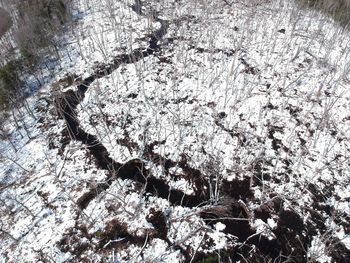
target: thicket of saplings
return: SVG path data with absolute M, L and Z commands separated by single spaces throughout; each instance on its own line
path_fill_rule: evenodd
M 30 73 L 35 74 L 44 58 L 49 53 L 58 54 L 58 47 L 57 36 L 62 32 L 63 26 L 70 18 L 70 6 L 71 0 L 23 0 L 18 2 L 16 6 L 17 12 L 16 23 L 12 23 L 17 27 L 13 31 L 14 39 L 21 55 L 0 67 L 0 111 L 10 107 L 11 103 L 16 101 L 23 91 L 23 84 L 20 80 L 23 74 Z
M 20 80 L 23 73 L 30 73 L 35 74 L 45 55 L 49 52 L 53 54 L 57 53 L 57 58 L 59 58 L 57 36 L 62 30 L 62 26 L 69 20 L 70 14 L 70 6 L 73 0 L 22 0 L 17 2 L 17 7 L 18 14 L 16 28 L 14 31 L 15 40 L 20 51 L 21 57 L 11 61 L 2 67 L 0 61 L 0 111 L 9 108 L 12 102 L 16 101 L 23 90 L 23 84 Z M 329 14 L 347 28 L 350 23 L 350 0 L 296 0 L 303 6 L 314 8 Z

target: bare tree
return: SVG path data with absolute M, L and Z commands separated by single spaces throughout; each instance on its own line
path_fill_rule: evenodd
M 6 10 L 0 7 L 0 38 L 10 29 L 13 23 L 10 15 Z

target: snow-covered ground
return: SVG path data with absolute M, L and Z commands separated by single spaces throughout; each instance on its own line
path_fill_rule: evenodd
M 350 65 L 349 34 L 328 17 L 314 10 L 301 10 L 291 1 L 282 0 L 262 1 L 196 1 L 142 1 L 142 15 L 132 10 L 133 1 L 77 1 L 74 15 L 81 17 L 66 36 L 61 51 L 61 69 L 54 79 L 28 100 L 33 113 L 21 109 L 15 111 L 17 123 L 10 117 L 4 125 L 7 134 L 0 142 L 0 225 L 0 261 L 9 262 L 211 262 L 223 261 L 254 262 L 284 262 L 289 258 L 295 262 L 347 262 L 350 255 Z M 167 33 L 159 41 L 159 47 L 154 53 L 132 63 L 122 64 L 109 74 L 97 77 L 91 84 L 76 109 L 77 119 L 85 132 L 96 137 L 114 161 L 122 166 L 119 171 L 104 169 L 87 143 L 70 138 L 65 121 L 56 114 L 54 99 L 63 91 L 76 90 L 79 80 L 70 87 L 60 80 L 69 73 L 86 78 L 121 54 L 131 54 L 134 50 L 147 48 L 150 35 L 160 27 L 159 18 L 168 23 Z M 136 175 L 121 176 L 121 170 L 132 171 L 129 167 L 139 168 L 141 175 L 156 179 L 183 194 L 185 198 L 161 198 L 163 189 L 142 184 Z M 183 201 L 192 196 L 204 202 L 194 207 Z

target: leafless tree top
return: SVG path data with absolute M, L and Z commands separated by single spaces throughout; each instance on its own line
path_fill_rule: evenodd
M 4 9 L 0 7 L 0 38 L 11 28 L 12 24 L 12 20 L 10 14 Z

